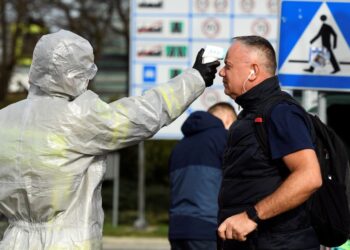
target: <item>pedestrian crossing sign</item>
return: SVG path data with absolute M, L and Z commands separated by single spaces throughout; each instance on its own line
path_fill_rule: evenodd
M 350 91 L 350 30 L 348 26 L 350 22 L 350 1 L 332 0 L 334 1 L 316 0 L 303 1 L 297 0 L 281 0 L 281 6 L 280 27 L 278 57 L 278 72 L 280 81 L 282 86 L 287 88 L 302 89 L 309 89 L 329 91 Z

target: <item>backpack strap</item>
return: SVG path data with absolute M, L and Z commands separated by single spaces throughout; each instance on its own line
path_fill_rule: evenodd
M 260 105 L 256 112 L 256 114 L 254 120 L 254 124 L 256 135 L 258 142 L 262 149 L 265 154 L 265 155 L 269 156 L 271 155 L 268 141 L 267 129 L 267 125 L 265 124 L 269 121 L 271 113 L 272 108 L 276 105 L 285 101 L 296 105 L 302 108 L 302 106 L 291 96 L 288 93 L 282 92 L 282 94 L 271 98 L 262 105 Z

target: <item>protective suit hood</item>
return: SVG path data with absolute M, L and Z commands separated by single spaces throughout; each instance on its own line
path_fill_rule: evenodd
M 73 99 L 86 91 L 89 82 L 95 75 L 97 71 L 97 68 L 94 62 L 93 48 L 87 40 L 69 31 L 62 30 L 51 34 L 45 35 L 40 39 L 35 47 L 33 55 L 33 59 L 29 74 L 29 83 L 36 86 L 49 95 L 56 96 L 61 96 L 68 97 L 68 99 Z

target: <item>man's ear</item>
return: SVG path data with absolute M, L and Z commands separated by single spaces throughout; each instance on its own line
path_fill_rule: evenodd
M 258 66 L 255 64 L 253 64 L 251 69 L 250 72 L 249 80 L 255 80 L 257 76 L 257 72 L 259 71 Z

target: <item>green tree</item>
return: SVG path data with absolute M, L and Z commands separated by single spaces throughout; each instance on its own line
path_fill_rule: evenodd
M 25 58 L 28 58 L 28 47 L 31 55 L 33 45 L 36 43 L 36 37 L 40 37 L 45 32 L 47 32 L 43 23 L 32 17 L 36 5 L 36 1 L 16 0 L 0 0 L 0 22 L 1 30 L 0 28 L 1 38 L 0 42 L 1 46 L 0 69 L 0 101 L 4 100 L 7 94 L 8 84 L 16 65 L 19 64 L 28 63 L 28 59 L 25 63 Z
M 103 49 L 103 44 L 106 38 L 111 34 L 119 35 L 124 39 L 127 46 L 125 53 L 128 54 L 129 34 L 129 0 L 73 0 L 69 1 L 65 0 L 0 0 L 0 57 L 0 101 L 4 100 L 7 94 L 8 84 L 14 70 L 18 63 L 29 62 L 21 60 L 28 52 L 32 53 L 34 46 L 32 43 L 27 43 L 28 33 L 31 24 L 40 22 L 42 27 L 46 29 L 44 33 L 61 29 L 68 29 L 80 35 L 90 41 L 94 49 L 95 58 L 99 59 Z

